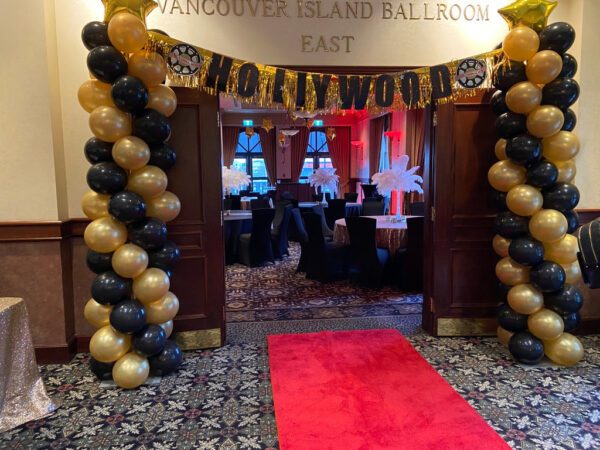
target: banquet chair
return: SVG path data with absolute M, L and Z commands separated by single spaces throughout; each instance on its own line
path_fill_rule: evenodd
M 261 198 L 260 199 L 256 199 L 250 200 L 250 204 L 251 210 L 260 209 L 271 208 L 269 201 L 269 199 Z
M 229 209 L 230 210 L 240 210 L 242 209 L 241 204 L 241 196 L 239 195 L 228 195 L 225 200 L 229 200 L 232 202 L 227 204 L 231 207 L 228 208 L 224 207 L 225 210 Z
M 229 210 L 233 209 L 232 206 L 233 201 L 232 200 L 231 198 L 224 198 L 223 201 L 223 210 Z
M 271 228 L 275 213 L 275 210 L 270 208 L 256 209 L 252 210 L 252 232 L 240 235 L 239 242 L 239 262 L 249 267 L 255 267 L 263 264 L 266 262 L 274 262 L 273 250 L 271 240 Z
M 376 184 L 362 184 L 361 186 L 364 196 L 364 198 L 377 197 L 378 193 Z
M 298 206 L 291 203 L 292 207 L 292 214 L 289 225 L 288 230 L 288 240 L 294 242 L 301 242 L 306 239 L 301 230 L 304 230 L 304 225 L 302 221 L 301 211 Z M 297 215 L 293 212 L 298 209 Z
M 290 229 L 293 223 L 296 228 L 298 236 L 297 242 L 300 242 L 301 253 L 299 261 L 296 272 L 306 272 L 306 263 L 308 256 L 307 248 L 308 240 L 308 234 L 304 225 L 304 222 L 299 208 L 293 208 L 291 212 Z
M 359 283 L 372 288 L 380 288 L 383 284 L 387 271 L 390 257 L 388 249 L 378 248 L 376 242 L 376 219 L 364 217 L 347 217 L 346 223 L 350 240 L 351 258 L 352 264 L 350 273 Z
M 407 240 L 406 247 L 398 249 L 395 256 L 394 273 L 397 283 L 401 289 L 409 291 L 421 291 L 423 287 L 423 269 L 424 259 L 423 255 L 424 235 L 424 217 L 420 216 L 418 217 L 407 217 Z
M 288 244 L 288 232 L 290 219 L 291 217 L 292 205 L 279 203 L 275 211 L 275 218 L 273 222 L 273 228 L 271 232 L 271 238 L 273 249 L 275 259 L 282 259 L 284 255 L 289 255 Z
M 411 202 L 409 206 L 409 211 L 410 215 L 415 216 L 424 216 L 424 212 L 425 210 L 424 206 L 424 202 L 420 201 L 421 202 Z
M 321 194 L 312 194 L 312 200 L 315 202 L 321 202 L 323 198 L 323 195 Z M 327 193 L 329 192 L 325 193 L 325 197 L 326 201 L 332 200 L 331 199 L 331 193 Z
M 304 263 L 304 269 L 306 273 L 306 278 L 313 279 L 324 282 L 345 278 L 347 273 L 347 258 L 348 246 L 334 242 L 326 241 L 323 232 L 321 217 L 315 213 L 305 213 L 303 216 L 308 236 L 308 241 L 306 245 L 306 259 Z
M 347 202 L 354 203 L 358 201 L 358 193 L 354 192 L 344 193 L 344 198 Z
M 325 238 L 332 241 L 334 232 L 328 226 L 323 206 L 320 204 L 315 206 L 311 207 L 311 212 L 316 214 L 321 217 L 322 232 Z
M 346 200 L 342 199 L 333 199 L 328 201 L 328 207 L 325 213 L 327 221 L 327 224 L 330 229 L 334 229 L 336 220 L 346 217 Z
M 362 216 L 379 216 L 384 214 L 385 208 L 385 204 L 384 200 L 382 200 L 372 197 L 363 199 L 363 207 Z
M 239 193 L 240 197 L 245 197 L 249 196 L 250 192 L 250 190 L 240 190 Z

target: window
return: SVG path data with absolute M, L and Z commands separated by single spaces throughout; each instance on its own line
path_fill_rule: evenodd
M 390 162 L 388 143 L 388 138 L 384 134 L 382 135 L 380 156 L 379 173 L 390 168 Z
M 255 132 L 251 137 L 247 136 L 245 130 L 239 132 L 238 142 L 233 167 L 248 174 L 252 181 L 251 185 L 246 189 L 263 194 L 267 192 L 269 185 L 268 177 L 261 146 L 259 134 Z
M 306 158 L 301 173 L 299 182 L 304 183 L 308 183 L 308 178 L 317 168 L 334 168 L 329 154 L 329 150 L 327 144 L 327 140 L 326 133 L 321 130 L 314 130 L 309 133 Z

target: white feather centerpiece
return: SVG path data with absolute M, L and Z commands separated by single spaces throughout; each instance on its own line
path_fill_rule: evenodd
M 409 157 L 404 154 L 400 159 L 398 168 L 388 169 L 382 172 L 375 173 L 372 178 L 374 184 L 377 185 L 377 190 L 381 195 L 388 196 L 394 190 L 398 191 L 397 202 L 397 212 L 396 216 L 399 220 L 402 217 L 400 213 L 401 195 L 402 192 L 413 192 L 424 193 L 421 184 L 424 182 L 421 176 L 414 174 L 420 169 L 419 165 L 408 169 Z
M 250 178 L 245 172 L 235 169 L 233 169 L 223 166 L 222 171 L 222 184 L 225 195 L 230 194 L 235 190 L 238 190 L 249 185 L 251 182 Z
M 323 168 L 319 168 L 314 171 L 308 178 L 310 185 L 315 187 L 315 191 L 318 195 L 318 189 L 320 186 L 322 191 L 323 197 L 322 202 L 325 203 L 325 189 L 327 189 L 333 193 L 337 190 L 337 186 L 339 181 L 339 176 L 335 173 L 337 169 Z

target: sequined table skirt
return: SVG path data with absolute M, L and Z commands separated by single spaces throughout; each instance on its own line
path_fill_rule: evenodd
M 56 410 L 57 406 L 48 396 L 39 373 L 31 338 L 26 307 L 23 299 L 15 298 L 0 298 L 0 432 L 7 431 L 27 422 L 45 417 Z
M 387 248 L 393 257 L 399 248 L 403 248 L 406 244 L 406 222 L 390 222 L 391 216 L 367 216 L 377 220 L 376 239 L 377 246 L 381 248 Z M 346 224 L 344 219 L 339 219 L 335 222 L 334 235 L 334 241 L 343 244 L 350 244 L 350 239 Z

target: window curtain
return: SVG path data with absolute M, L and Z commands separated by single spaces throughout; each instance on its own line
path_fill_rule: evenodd
M 384 115 L 370 120 L 369 127 L 369 170 L 370 178 L 379 171 L 381 152 L 381 145 L 383 134 L 387 120 L 387 115 Z
M 309 129 L 305 127 L 300 128 L 298 133 L 290 138 L 291 144 L 291 178 L 292 182 L 298 182 L 300 177 L 306 156 L 309 136 Z
M 336 169 L 336 173 L 339 177 L 339 193 L 342 194 L 347 191 L 350 179 L 350 160 L 351 156 L 350 141 L 350 128 L 346 127 L 336 127 L 336 137 L 333 141 L 329 140 L 327 142 L 329 152 L 332 162 L 333 167 Z
M 267 132 L 264 128 L 259 128 L 258 130 L 261 146 L 269 183 L 273 186 L 276 184 L 276 157 L 275 134 L 274 128 Z
M 406 153 L 409 157 L 409 167 L 418 165 L 421 169 L 416 173 L 422 176 L 424 172 L 425 140 L 425 127 L 428 108 L 420 109 L 408 110 L 406 120 Z M 424 195 L 416 192 L 404 193 L 403 204 L 404 214 L 409 214 L 410 203 L 415 202 L 419 202 L 424 200 Z
M 223 165 L 229 167 L 233 164 L 235 157 L 236 149 L 238 144 L 240 129 L 239 127 L 222 127 L 222 133 Z

